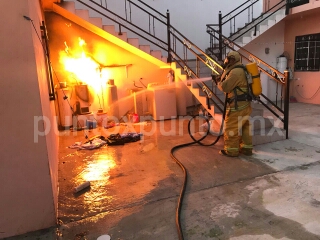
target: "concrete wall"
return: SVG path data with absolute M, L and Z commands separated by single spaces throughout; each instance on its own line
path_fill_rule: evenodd
M 294 14 L 306 11 L 313 9 L 318 8 L 320 7 L 320 1 L 318 0 L 309 0 L 309 2 L 310 3 L 306 4 L 296 7 L 292 8 L 291 12 L 289 13 Z
M 286 22 L 282 21 L 271 28 L 245 46 L 245 49 L 252 53 L 267 63 L 272 67 L 277 68 L 277 60 L 280 55 L 284 52 L 284 33 L 285 23 Z M 263 93 L 265 95 L 272 101 L 276 100 L 277 85 L 275 81 L 271 79 L 265 74 L 261 72 L 261 77 Z M 279 93 L 278 100 L 280 96 L 280 86 L 278 86 L 278 95 Z
M 0 187 L 0 238 L 6 237 L 53 226 L 56 222 L 57 202 L 57 151 L 58 141 L 53 131 L 45 136 L 39 137 L 37 143 L 34 137 L 37 130 L 44 132 L 44 125 L 54 127 L 55 123 L 53 119 L 54 114 L 54 105 L 49 100 L 43 50 L 31 22 L 24 19 L 24 15 L 28 16 L 33 20 L 36 30 L 40 32 L 39 26 L 42 20 L 41 9 L 37 0 L 22 0 L 12 1 L 0 0 L 0 9 L 1 20 L 0 27 L 0 69 L 1 135 Z M 33 119 L 38 116 L 46 116 L 50 120 L 45 124 L 41 122 L 35 126 Z
M 295 41 L 295 37 L 298 36 L 317 33 L 320 33 L 320 28 L 319 24 L 320 20 L 320 8 L 314 10 L 317 12 L 312 11 L 312 13 L 308 12 L 302 13 L 298 13 L 293 16 L 286 21 L 285 36 L 285 49 L 289 54 L 291 59 L 289 62 L 289 66 L 294 70 L 294 61 Z M 318 104 L 320 103 L 320 71 L 312 72 L 300 72 L 296 71 L 298 72 L 294 72 L 294 76 L 291 82 L 291 95 L 295 97 L 299 102 Z

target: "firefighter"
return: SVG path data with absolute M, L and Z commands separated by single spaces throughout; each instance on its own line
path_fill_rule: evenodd
M 238 156 L 240 152 L 246 155 L 252 155 L 252 150 L 253 148 L 252 143 L 251 124 L 249 120 L 252 110 L 250 101 L 246 98 L 248 90 L 248 86 L 246 76 L 243 68 L 238 67 L 242 65 L 239 52 L 233 51 L 228 53 L 223 65 L 224 71 L 221 77 L 221 81 L 217 85 L 220 90 L 226 93 L 227 101 L 226 118 L 225 116 L 224 149 L 219 151 L 219 154 L 234 157 Z

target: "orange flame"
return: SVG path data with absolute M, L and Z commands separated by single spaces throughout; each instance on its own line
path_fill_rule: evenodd
M 79 37 L 79 48 L 72 52 L 65 41 L 65 50 L 60 52 L 60 61 L 63 65 L 66 71 L 67 71 L 74 75 L 78 81 L 88 85 L 92 87 L 97 92 L 102 91 L 101 87 L 103 83 L 105 83 L 109 77 L 109 72 L 101 68 L 99 64 L 86 53 L 83 48 L 86 44 L 85 40 L 84 40 Z

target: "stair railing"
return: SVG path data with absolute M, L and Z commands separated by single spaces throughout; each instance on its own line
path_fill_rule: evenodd
M 222 71 L 222 67 L 213 59 L 194 44 L 170 24 L 170 15 L 169 11 L 164 15 L 152 8 L 142 1 L 133 2 L 132 0 L 122 0 L 124 8 L 120 10 L 112 6 L 112 1 L 108 2 L 105 0 L 74 0 L 77 2 L 101 16 L 118 25 L 120 29 L 122 28 L 147 41 L 157 47 L 161 49 L 168 54 L 167 62 L 170 63 L 173 61 L 177 63 L 185 72 L 189 79 L 199 79 L 201 74 L 200 69 L 204 65 L 210 69 L 214 75 L 219 75 Z M 207 96 L 209 110 L 212 103 L 222 114 L 224 102 L 208 86 L 205 82 L 200 80 L 195 83 Z M 192 70 L 190 59 L 197 61 L 195 71 Z M 148 19 L 143 26 L 140 21 L 136 23 L 137 18 Z
M 257 30 L 257 26 L 264 21 L 274 15 L 279 11 L 287 6 L 287 0 L 282 0 L 264 12 L 259 12 L 257 15 L 254 11 L 255 8 L 257 12 L 258 4 L 256 4 L 263 0 L 255 0 L 253 3 L 252 0 L 249 0 L 244 3 L 230 12 L 223 17 L 221 11 L 219 13 L 218 24 L 207 24 L 207 27 L 214 28 L 226 36 L 225 31 L 224 25 L 228 23 L 230 24 L 229 37 L 231 39 L 234 41 L 251 31 L 254 30 L 254 35 L 256 35 Z M 213 51 L 217 48 L 215 47 L 208 49 L 220 60 L 224 59 L 224 52 L 222 48 L 221 39 L 218 39 L 218 41 L 213 42 L 214 45 L 219 46 L 219 50 L 217 54 Z M 248 23 L 243 23 L 237 19 L 245 19 L 244 14 L 248 14 Z M 235 25 L 237 21 L 238 25 Z M 212 40 L 210 38 L 210 43 Z
M 172 43 L 170 55 L 172 55 L 172 58 L 186 74 L 188 78 L 195 79 L 200 78 L 201 71 L 200 73 L 201 66 L 206 66 L 212 71 L 213 75 L 219 75 L 222 73 L 223 69 L 219 63 L 218 63 L 188 39 L 175 28 L 172 25 L 170 28 L 170 34 L 172 41 Z M 219 112 L 223 113 L 223 107 L 224 103 L 212 89 L 203 81 L 197 81 L 193 84 L 195 84 L 206 94 L 208 102 L 207 103 L 207 108 L 210 109 L 210 105 L 211 103 L 217 108 Z M 196 69 L 194 72 L 190 64 L 190 60 L 196 60 Z M 182 53 L 183 57 L 179 54 Z
M 123 9 L 118 9 L 117 6 L 119 6 L 119 0 L 117 0 L 117 5 L 110 3 L 106 0 L 74 0 L 77 2 L 103 17 L 113 24 L 118 25 L 119 29 L 118 34 L 121 35 L 122 33 L 122 29 L 126 29 L 136 37 L 138 36 L 143 39 L 164 51 L 168 51 L 167 46 L 167 40 L 161 33 L 165 32 L 167 27 L 167 16 L 159 12 L 140 1 L 144 6 L 148 6 L 148 8 L 146 9 L 137 4 L 130 0 L 121 0 L 124 2 Z M 147 19 L 149 20 L 144 22 L 145 26 L 134 24 L 135 18 L 140 18 Z M 156 27 L 162 29 L 158 29 L 158 34 L 156 31 Z
M 260 0 L 256 0 L 252 2 L 252 0 L 248 0 L 233 10 L 228 13 L 224 16 L 221 15 L 221 18 L 222 26 L 229 22 L 230 26 L 230 36 L 231 36 L 236 33 L 236 19 L 240 19 L 238 18 L 244 19 L 243 15 L 246 14 L 247 14 L 247 23 L 249 23 L 253 21 L 254 19 L 254 8 L 256 5 L 256 3 L 260 2 Z
M 238 39 L 239 38 L 253 29 L 255 30 L 254 36 L 255 34 L 256 36 L 257 26 L 265 20 L 276 14 L 276 13 L 282 9 L 284 9 L 286 6 L 287 5 L 286 0 L 281 0 L 281 1 L 265 12 L 263 13 L 256 19 L 253 18 L 251 21 L 246 24 L 241 28 L 238 29 L 238 30 L 231 34 L 229 38 L 231 38 L 234 40 Z
M 216 39 L 222 39 L 223 48 L 226 49 L 226 52 L 233 51 L 237 51 L 241 55 L 243 62 L 256 62 L 260 71 L 267 75 L 270 79 L 274 81 L 281 86 L 281 96 L 280 103 L 276 100 L 275 102 L 271 100 L 263 94 L 260 95 L 261 98 L 258 101 L 265 107 L 275 116 L 283 122 L 286 133 L 286 138 L 288 138 L 288 134 L 289 102 L 289 75 L 287 70 L 284 74 L 248 51 L 232 40 L 228 38 L 212 27 L 207 26 L 207 33 Z M 276 111 L 269 106 L 270 105 L 276 109 Z M 275 112 L 278 111 L 279 113 Z

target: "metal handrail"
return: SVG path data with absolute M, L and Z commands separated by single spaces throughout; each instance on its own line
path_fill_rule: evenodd
M 280 2 L 275 5 L 271 8 L 264 12 L 259 18 L 260 18 L 264 19 L 257 23 L 253 26 L 247 31 L 236 37 L 238 38 L 242 36 L 257 25 L 266 19 L 274 14 L 281 9 L 287 5 L 286 0 L 281 0 Z M 222 20 L 228 16 L 232 13 L 239 9 L 243 6 L 247 4 L 249 2 L 251 2 L 251 0 L 248 1 L 242 4 L 238 7 L 224 16 L 221 15 L 221 27 L 228 22 L 229 22 L 241 13 L 253 6 L 253 5 L 259 1 L 260 0 L 257 0 L 245 8 L 241 10 L 241 11 L 231 18 L 223 22 Z M 252 17 L 253 22 L 249 23 L 236 31 L 232 32 L 231 30 L 230 34 L 230 38 L 235 35 L 242 31 L 243 29 L 247 29 L 247 25 L 254 23 L 253 16 Z M 272 11 L 281 4 L 283 4 L 283 3 L 285 4 L 278 9 L 267 16 L 266 15 L 266 14 L 271 12 Z M 219 24 L 207 24 L 207 26 L 219 26 Z
M 209 68 L 217 74 L 220 74 L 220 72 L 216 70 L 213 66 L 215 66 L 219 68 L 221 70 L 223 70 L 222 66 L 208 55 L 201 49 L 199 47 L 189 40 L 181 33 L 175 28 L 172 26 L 171 25 L 171 29 L 175 31 L 171 31 L 171 35 L 173 35 L 177 40 L 177 37 L 181 44 L 187 45 L 187 46 L 193 54 L 204 62 Z M 191 49 L 193 48 L 198 51 L 199 51 L 200 54 L 198 54 L 194 51 Z M 200 56 L 200 55 L 204 56 L 206 59 L 206 61 L 203 61 L 203 60 Z M 179 37 L 179 36 L 184 39 L 182 41 Z M 176 54 L 176 52 L 173 53 Z
M 223 25 L 228 22 L 231 21 L 232 18 L 234 18 L 243 12 L 251 7 L 257 2 L 260 0 L 257 0 L 251 4 L 239 12 L 231 18 L 224 22 L 222 22 L 222 26 Z M 225 15 L 223 18 L 227 16 L 229 15 Z M 248 1 L 252 2 L 250 0 Z
M 215 94 L 213 92 L 208 86 L 205 82 L 199 81 L 201 82 L 196 82 L 196 84 L 198 87 L 198 88 L 203 90 L 206 89 L 209 93 L 207 94 L 209 97 L 210 102 L 214 104 L 215 108 L 216 107 L 222 114 L 223 110 L 212 98 L 213 97 L 222 105 L 224 105 L 224 102 Z M 181 67 L 179 68 L 181 68 L 185 70 L 187 68 L 191 70 L 187 71 L 189 77 L 193 77 L 198 78 L 197 74 L 193 71 L 191 69 L 186 63 L 184 63 L 183 59 L 181 59 L 177 54 L 178 61 L 175 62 Z M 184 64 L 183 66 L 181 63 L 182 61 Z M 211 99 L 210 97 L 211 94 Z
M 243 58 L 250 62 L 253 60 L 259 63 L 260 64 L 262 64 L 270 70 L 265 70 L 265 69 L 259 66 L 258 66 L 261 71 L 262 71 L 275 81 L 281 83 L 279 84 L 284 84 L 285 75 L 270 65 L 248 51 L 229 38 L 228 38 L 222 34 L 219 33 L 219 31 L 214 29 L 214 28 L 207 26 L 210 30 L 222 36 L 224 44 L 230 48 L 231 49 L 235 51 L 234 45 L 235 46 L 237 47 L 241 50 L 237 52 L 239 52 Z M 219 38 L 217 37 L 212 35 L 211 31 L 207 31 L 208 33 L 209 34 L 217 39 Z M 242 54 L 243 52 L 249 54 L 249 57 L 246 57 L 246 56 Z
M 230 35 L 230 38 L 236 35 L 237 35 L 236 38 L 232 39 L 235 40 L 239 38 L 254 28 L 262 22 L 279 11 L 284 7 L 286 6 L 286 2 L 283 6 L 280 7 L 275 11 L 266 16 L 267 12 L 268 13 L 273 9 L 277 7 L 284 2 L 286 1 L 284 0 L 282 0 L 282 1 L 275 5 L 267 11 L 260 16 L 261 20 L 257 22 L 254 21 L 243 27 L 239 29 L 235 32 Z M 237 34 L 243 30 L 244 29 L 246 29 L 246 31 L 239 35 L 238 36 Z M 249 24 L 253 24 L 251 23 L 256 23 L 253 26 L 249 27 L 248 26 Z
M 143 2 L 144 1 L 138 0 L 138 2 L 139 2 L 145 6 L 146 7 L 150 9 L 161 16 L 165 18 L 166 18 L 166 16 L 155 9 Z M 128 0 L 128 1 L 134 3 L 132 1 Z
M 223 17 L 222 18 L 222 19 L 230 15 L 237 10 L 248 3 L 249 2 L 251 2 L 251 0 L 249 0 L 247 1 L 236 8 L 228 13 Z
M 90 0 L 88 1 L 108 12 L 112 14 L 123 21 L 127 22 L 127 23 L 136 28 L 140 31 L 146 34 L 151 36 L 161 43 L 159 44 L 139 33 L 131 28 L 128 27 L 116 20 L 110 17 L 104 13 L 86 3 L 81 0 L 75 0 L 96 12 L 121 26 L 129 30 L 140 37 L 146 40 L 147 40 L 156 46 L 164 50 L 167 50 L 166 47 L 160 45 L 160 44 L 167 45 L 167 43 L 161 39 L 151 34 L 139 27 L 133 24 L 129 21 L 120 16 L 106 8 L 102 5 L 100 5 L 94 1 L 92 0 Z M 146 12 L 146 13 L 150 14 L 147 12 Z
M 177 41 L 185 46 L 196 58 L 196 59 L 200 61 L 213 71 L 216 75 L 220 75 L 223 69 L 219 63 L 218 63 L 209 56 L 193 43 L 190 41 L 181 33 L 175 28 L 171 26 L 172 31 L 170 33 L 176 41 L 172 44 L 175 46 Z M 223 110 L 212 98 L 213 97 L 222 105 L 224 105 L 224 102 L 208 87 L 206 83 L 201 81 L 195 84 L 206 93 L 211 103 L 217 108 L 222 114 Z M 179 56 L 175 50 L 174 46 L 171 51 L 172 51 L 173 59 L 176 59 L 176 63 L 186 72 L 188 77 L 195 78 L 199 78 L 198 74 L 194 72 L 188 64 Z M 195 52 L 198 51 L 199 53 Z

